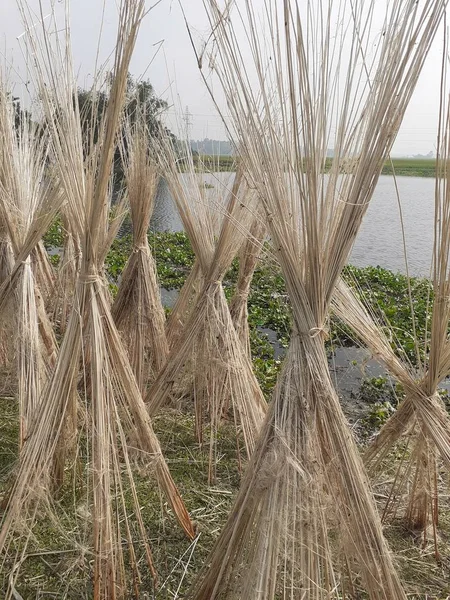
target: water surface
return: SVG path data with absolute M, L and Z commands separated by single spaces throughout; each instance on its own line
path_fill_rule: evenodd
M 400 213 L 393 177 L 389 176 L 381 176 L 352 251 L 349 262 L 357 266 L 379 266 L 404 273 L 406 272 Z M 402 210 L 410 274 L 417 276 L 428 276 L 430 272 L 433 238 L 434 208 L 434 179 L 403 176 L 397 178 Z M 158 192 L 151 227 L 153 231 L 183 231 L 183 226 L 166 182 L 161 182 Z M 218 181 L 228 181 L 230 173 L 219 173 L 205 176 L 205 181 L 211 185 L 218 185 Z
M 352 251 L 349 262 L 357 266 L 381 266 L 394 271 L 406 273 L 400 213 L 393 177 L 381 176 Z M 434 225 L 434 190 L 435 180 L 431 178 L 405 177 L 397 177 L 406 243 L 409 270 L 411 275 L 420 276 L 429 276 L 432 256 Z

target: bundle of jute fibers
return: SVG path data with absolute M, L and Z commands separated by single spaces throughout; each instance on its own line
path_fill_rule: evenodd
M 182 382 L 183 389 L 192 390 L 197 438 L 202 443 L 206 424 L 209 428 L 209 481 L 215 480 L 215 470 L 217 433 L 222 419 L 229 410 L 233 411 L 235 423 L 242 433 L 247 454 L 251 454 L 265 411 L 265 401 L 253 372 L 250 360 L 240 341 L 232 321 L 221 281 L 242 244 L 245 234 L 250 229 L 254 216 L 255 194 L 250 190 L 242 172 L 238 172 L 230 188 L 226 187 L 218 192 L 221 198 L 216 207 L 212 206 L 197 178 L 190 149 L 186 148 L 185 170 L 181 175 L 178 170 L 174 151 L 169 145 L 169 140 L 163 140 L 165 151 L 157 153 L 166 160 L 163 173 L 168 182 L 201 269 L 204 283 L 189 317 L 179 337 L 171 347 L 167 363 L 148 392 L 146 399 L 150 415 L 156 414 L 176 391 L 177 382 Z M 214 239 L 214 221 L 208 213 L 218 209 L 223 215 L 217 244 Z
M 27 222 L 23 236 L 23 217 L 10 198 L 20 197 L 20 176 L 17 172 L 18 165 L 12 152 L 16 148 L 15 154 L 20 153 L 14 145 L 16 133 L 10 131 L 11 123 L 6 94 L 4 102 L 0 104 L 2 122 L 6 133 L 11 134 L 5 140 L 1 162 L 1 185 L 3 185 L 3 200 L 0 204 L 0 216 L 5 224 L 12 252 L 12 263 L 3 273 L 3 278 L 0 284 L 0 319 L 6 315 L 5 307 L 16 289 L 18 280 L 23 272 L 24 266 L 28 261 L 34 266 L 37 272 L 35 277 L 37 281 L 44 270 L 48 274 L 47 267 L 41 265 L 41 251 L 37 250 L 42 238 L 60 209 L 64 201 L 64 196 L 59 185 L 51 176 L 41 182 L 34 182 L 39 189 L 38 202 L 32 212 L 33 217 L 31 222 Z M 51 325 L 45 309 L 44 300 L 40 291 L 36 286 L 35 291 L 38 307 L 39 325 L 41 336 L 49 352 L 50 356 L 54 355 L 56 343 Z M 36 141 L 34 136 L 30 143 L 34 147 Z M 36 153 L 44 151 L 36 146 Z M 49 281 L 45 276 L 43 280 L 45 285 L 45 281 Z M 30 158 L 30 165 L 34 160 Z M 2 96 L 6 93 L 3 89 Z M 8 155 L 7 148 L 11 151 Z
M 239 254 L 239 270 L 236 288 L 230 303 L 230 312 L 235 327 L 242 344 L 246 351 L 247 355 L 251 358 L 250 339 L 248 317 L 248 300 L 253 276 L 261 254 L 263 245 L 267 230 L 267 224 L 262 214 L 256 216 L 250 230 L 248 238 L 245 240 Z
M 2 220 L 0 223 L 0 285 L 7 279 L 11 272 L 14 263 L 14 259 L 10 240 L 8 234 L 8 230 L 6 225 Z
M 72 231 L 70 215 L 63 209 L 60 214 L 63 233 L 63 247 L 57 271 L 56 289 L 57 297 L 53 313 L 53 320 L 62 335 L 65 331 L 72 306 L 72 301 L 74 293 L 74 289 L 78 274 L 81 267 L 81 247 L 77 232 Z
M 182 287 L 171 312 L 166 321 L 166 335 L 169 347 L 170 349 L 179 337 L 188 319 L 195 304 L 203 284 L 203 277 L 199 260 L 195 260 L 192 268 L 187 278 Z
M 42 392 L 34 422 L 22 451 L 0 531 L 0 549 L 8 561 L 16 553 L 7 584 L 10 597 L 20 581 L 20 560 L 33 538 L 33 531 L 41 518 L 56 525 L 58 521 L 58 507 L 51 495 L 55 461 L 64 459 L 64 434 L 66 423 L 75 405 L 74 394 L 82 362 L 80 389 L 86 388 L 86 370 L 89 375 L 90 393 L 84 395 L 87 418 L 80 425 L 80 436 L 82 484 L 78 486 L 83 498 L 71 502 L 75 523 L 72 528 L 73 544 L 80 551 L 80 559 L 89 554 L 92 567 L 92 598 L 102 600 L 138 596 L 141 589 L 141 574 L 143 570 L 156 576 L 142 508 L 142 499 L 135 483 L 134 461 L 139 461 L 141 477 L 154 475 L 155 484 L 149 478 L 148 489 L 159 488 L 188 536 L 194 537 L 193 527 L 164 459 L 125 350 L 111 314 L 109 296 L 103 278 L 103 262 L 111 231 L 108 225 L 112 165 L 125 95 L 128 69 L 138 30 L 144 14 L 144 1 L 124 0 L 119 7 L 119 24 L 107 106 L 99 126 L 98 140 L 92 140 L 85 164 L 75 80 L 72 67 L 67 25 L 39 33 L 32 27 L 32 15 L 25 4 L 20 4 L 28 35 L 27 39 L 35 60 L 33 73 L 50 135 L 49 151 L 70 210 L 73 229 L 80 239 L 82 248 L 82 263 L 74 294 L 73 307 L 54 370 Z M 133 457 L 129 450 L 129 439 L 134 441 Z M 89 362 L 84 364 L 84 355 L 89 355 Z
M 56 282 L 56 274 L 42 240 L 40 240 L 33 251 L 32 256 L 33 269 L 35 273 L 37 283 L 42 293 L 48 313 L 51 314 L 51 310 L 54 306 L 54 302 Z
M 169 185 L 188 236 L 195 252 L 204 247 L 204 251 L 196 257 L 192 268 L 180 292 L 167 320 L 166 331 L 169 347 L 173 346 L 179 337 L 195 306 L 204 284 L 204 269 L 209 260 L 219 233 L 223 217 L 223 208 L 227 195 L 226 191 L 229 182 L 217 180 L 217 175 L 208 170 L 199 156 L 194 159 L 191 149 L 186 142 L 182 142 L 182 146 L 177 150 L 168 138 L 162 145 L 166 152 L 160 156 L 168 158 L 160 160 L 162 173 L 170 173 Z M 215 163 L 215 157 L 211 156 L 209 161 L 210 165 Z M 180 150 L 180 156 L 175 155 Z
M 448 324 L 450 320 L 450 287 L 449 270 L 450 248 L 450 175 L 448 161 L 450 154 L 450 119 L 449 100 L 444 89 L 445 67 L 442 74 L 440 117 L 437 145 L 437 176 L 435 190 L 434 236 L 432 277 L 433 297 L 430 330 L 426 332 L 424 341 L 413 337 L 416 349 L 416 365 L 397 357 L 406 355 L 394 351 L 392 342 L 387 339 L 386 331 L 390 331 L 389 324 L 378 319 L 374 311 L 375 307 L 365 307 L 357 295 L 357 290 L 352 290 L 342 281 L 337 287 L 333 302 L 334 311 L 356 334 L 388 369 L 402 385 L 406 395 L 397 410 L 382 428 L 365 453 L 365 461 L 370 470 L 377 471 L 386 466 L 387 458 L 392 465 L 393 458 L 392 450 L 401 442 L 402 454 L 391 488 L 388 492 L 384 515 L 396 514 L 398 504 L 406 502 L 406 521 L 411 528 L 423 530 L 426 539 L 428 526 L 432 527 L 435 543 L 438 520 L 437 458 L 444 462 L 446 468 L 450 468 L 450 419 L 438 392 L 438 387 L 450 371 L 450 339 L 448 335 Z M 391 331 L 391 339 L 396 339 Z
M 215 73 L 203 76 L 206 84 L 217 76 L 222 86 L 233 125 L 230 132 L 246 169 L 266 211 L 270 236 L 283 273 L 292 308 L 294 327 L 287 366 L 283 372 L 233 509 L 189 597 L 199 600 L 226 598 L 272 599 L 276 597 L 302 597 L 313 600 L 365 594 L 373 600 L 405 598 L 386 543 L 362 461 L 343 414 L 329 374 L 325 349 L 326 321 L 333 293 L 407 106 L 429 48 L 444 11 L 445 2 L 391 2 L 382 14 L 383 35 L 373 47 L 371 25 L 379 17 L 374 2 L 298 2 L 263 3 L 263 14 L 249 1 L 237 2 L 222 12 L 215 0 L 205 2 L 210 21 L 214 51 L 212 66 Z M 335 145 L 329 173 L 324 173 L 329 142 Z M 367 71 L 363 60 L 370 46 L 372 60 Z
M 128 351 L 131 365 L 141 392 L 145 392 L 148 382 L 153 381 L 166 361 L 169 350 L 165 329 L 165 315 L 161 300 L 156 271 L 156 266 L 150 250 L 147 234 L 152 213 L 159 179 L 156 165 L 150 154 L 148 129 L 145 119 L 145 113 L 141 108 L 134 125 L 130 124 L 127 130 L 125 165 L 125 172 L 133 232 L 133 242 L 132 251 L 122 274 L 119 289 L 112 308 L 112 315 Z
M 0 219 L 0 286 L 9 276 L 13 267 L 14 261 L 14 257 L 10 241 L 6 224 Z M 2 370 L 10 364 L 14 353 L 13 333 L 14 327 L 12 323 L 4 323 L 2 329 L 2 334 L 0 338 L 0 362 Z
M 440 372 L 439 379 L 431 381 L 429 371 L 418 370 L 407 362 L 399 359 L 386 335 L 389 326 L 378 321 L 355 294 L 342 280 L 336 288 L 332 304 L 333 311 L 367 346 L 378 360 L 384 363 L 393 376 L 401 383 L 406 397 L 401 402 L 398 409 L 386 423 L 366 450 L 364 458 L 366 464 L 372 473 L 388 469 L 394 472 L 391 488 L 383 491 L 387 496 L 383 517 L 397 514 L 399 505 L 406 504 L 406 522 L 413 529 L 423 530 L 426 539 L 428 526 L 432 526 L 432 532 L 435 542 L 438 518 L 436 458 L 441 455 L 448 469 L 450 453 L 449 433 L 450 429 L 449 417 L 436 388 L 446 375 L 444 370 Z M 401 443 L 401 458 L 396 466 L 392 451 Z M 434 346 L 431 338 L 430 355 Z M 421 410 L 422 402 L 426 407 Z
M 175 148 L 171 139 L 163 135 L 160 139 L 152 141 L 152 153 L 158 160 L 159 171 L 166 180 L 177 209 L 195 255 L 194 264 L 182 288 L 167 320 L 166 335 L 170 349 L 178 339 L 195 306 L 204 282 L 204 271 L 207 270 L 213 255 L 219 224 L 223 215 L 223 207 L 226 201 L 227 185 L 214 186 L 214 193 L 212 199 L 204 182 L 206 171 L 194 159 L 192 152 L 187 142 L 179 141 Z
M 178 339 L 195 305 L 202 287 L 205 270 L 207 270 L 213 255 L 219 218 L 218 216 L 219 208 L 223 206 L 226 186 L 214 187 L 216 203 L 210 201 L 209 189 L 204 185 L 205 172 L 200 164 L 198 167 L 187 142 L 181 142 L 181 148 L 175 148 L 169 138 L 162 138 L 155 146 L 153 151 L 158 160 L 161 174 L 167 180 L 170 191 L 174 200 L 186 233 L 189 239 L 196 258 L 193 266 L 183 286 L 167 321 L 166 331 L 169 347 L 172 348 Z M 181 152 L 181 157 L 177 156 L 177 152 Z
M 45 232 L 48 221 L 43 213 L 47 210 L 54 215 L 60 202 L 60 195 L 50 183 L 44 181 L 47 139 L 38 137 L 36 128 L 26 120 L 17 128 L 14 117 L 14 109 L 10 94 L 2 88 L 0 99 L 0 131 L 3 141 L 0 159 L 0 211 L 8 232 L 13 257 L 18 260 L 30 234 L 42 236 Z M 34 247 L 30 245 L 30 252 L 17 267 L 16 276 L 3 296 L 13 296 L 16 302 L 10 302 L 0 317 L 4 323 L 10 318 L 15 323 L 16 333 L 15 339 L 16 347 L 19 415 L 19 447 L 21 447 L 28 434 L 39 399 L 41 386 L 45 378 L 46 364 L 53 359 L 57 348 L 52 329 L 39 290 L 39 283 L 46 288 L 52 273 L 47 268 L 47 258 L 43 256 L 39 241 Z M 3 280 L 5 285 L 15 268 L 11 263 Z

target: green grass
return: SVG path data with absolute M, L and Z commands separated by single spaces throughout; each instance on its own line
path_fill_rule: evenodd
M 148 600 L 171 600 L 184 597 L 188 588 L 205 562 L 216 538 L 226 519 L 239 485 L 239 466 L 235 443 L 235 431 L 231 424 L 225 425 L 220 434 L 216 485 L 207 485 L 206 469 L 208 461 L 207 448 L 201 448 L 193 436 L 194 423 L 191 414 L 167 409 L 154 420 L 154 426 L 173 477 L 178 486 L 196 527 L 197 537 L 193 543 L 187 540 L 175 521 L 152 478 L 143 473 L 138 461 L 134 462 L 135 478 L 142 516 L 151 546 L 159 580 L 157 589 L 143 561 L 141 590 L 146 592 Z M 16 587 L 23 599 L 52 598 L 67 600 L 90 600 L 92 596 L 92 558 L 89 547 L 90 537 L 90 511 L 85 499 L 84 489 L 80 484 L 87 476 L 85 457 L 79 459 L 77 468 L 66 472 L 66 484 L 55 506 L 55 513 L 60 520 L 61 527 L 54 526 L 42 514 L 21 565 L 21 575 Z M 409 598 L 417 600 L 444 600 L 450 592 L 449 586 L 450 512 L 447 501 L 441 506 L 440 545 L 443 559 L 439 564 L 434 560 L 432 545 L 422 548 L 421 539 L 406 528 L 399 517 L 385 525 L 385 534 L 391 546 Z M 15 454 L 17 430 L 13 416 L 18 412 L 13 403 L 0 399 L 0 425 L 8 457 L 2 461 L 3 470 L 12 466 Z M 14 564 L 13 558 L 9 557 L 3 565 L 2 575 L 7 576 Z M 84 519 L 75 519 L 70 512 L 75 498 L 77 509 Z M 375 487 L 381 508 L 383 507 L 383 487 Z M 4 597 L 6 588 L 0 577 L 0 597 Z M 125 486 L 125 494 L 131 506 L 130 490 Z M 130 530 L 135 531 L 136 523 L 131 515 Z M 22 541 L 15 540 L 16 549 L 20 550 Z M 137 548 L 138 559 L 143 557 Z
M 403 158 L 394 158 L 394 159 L 386 161 L 381 172 L 382 175 L 392 175 L 393 171 L 398 176 L 430 177 L 435 177 L 436 169 L 436 163 L 435 159 L 425 159 Z M 326 165 L 325 170 L 327 171 L 331 168 L 332 159 L 330 158 L 326 160 Z
M 150 575 L 144 568 L 142 586 L 148 593 L 148 599 L 167 600 L 183 596 L 205 560 L 229 512 L 240 478 L 234 427 L 228 422 L 219 433 L 219 455 L 216 485 L 209 487 L 207 481 L 208 449 L 200 447 L 193 434 L 194 426 L 191 411 L 166 410 L 155 419 L 154 426 L 174 479 L 195 522 L 199 536 L 193 545 L 186 539 L 175 522 L 156 485 L 141 469 L 138 461 L 134 462 L 138 496 L 159 576 L 159 588 L 155 590 Z M 63 526 L 61 530 L 42 517 L 22 566 L 22 573 L 17 588 L 24 600 L 42 597 L 87 600 L 91 598 L 92 558 L 88 547 L 89 536 L 81 531 L 82 523 L 70 516 L 74 499 L 84 512 L 88 535 L 90 511 L 84 500 L 85 491 L 81 483 L 87 476 L 87 460 L 81 453 L 76 466 L 67 472 L 67 480 L 55 508 Z M 258 328 L 266 327 L 275 331 L 281 344 L 288 344 L 291 323 L 290 308 L 280 270 L 272 260 L 264 259 L 255 274 L 249 301 L 249 316 L 254 368 L 265 394 L 269 398 L 281 365 L 274 357 L 273 348 Z M 447 557 L 450 553 L 450 507 L 444 498 L 440 528 L 441 550 L 444 558 L 439 564 L 434 560 L 431 547 L 422 550 L 420 539 L 405 529 L 399 518 L 385 526 L 385 533 L 395 553 L 395 559 L 405 583 L 408 598 L 419 600 L 431 599 L 444 600 L 449 592 L 450 571 Z M 407 282 L 405 277 L 377 267 L 362 269 L 347 267 L 345 274 L 350 282 L 355 281 L 366 296 L 386 313 L 396 330 L 404 352 L 415 357 L 410 345 L 411 320 L 406 292 Z M 159 278 L 163 287 L 179 289 L 189 273 L 194 257 L 185 233 L 149 234 L 150 245 L 156 258 Z M 10 471 L 17 456 L 17 404 L 12 396 L 0 400 L 0 491 L 6 488 Z M 391 387 L 383 377 L 362 382 L 360 396 L 368 405 L 363 441 L 385 421 L 396 401 Z M 116 285 L 131 250 L 131 237 L 127 236 L 115 241 L 107 259 L 107 271 L 112 284 Z M 412 281 L 419 336 L 424 333 L 429 282 L 418 279 Z M 332 322 L 330 346 L 352 343 L 350 334 L 338 324 Z M 231 297 L 237 276 L 238 262 L 234 261 L 224 281 L 227 298 Z M 60 225 L 56 222 L 46 238 L 47 247 L 62 245 Z M 7 576 L 14 563 L 9 557 L 4 565 L 3 574 Z M 131 504 L 130 490 L 126 490 L 126 496 Z M 22 541 L 18 539 L 15 546 L 20 549 Z M 0 587 L 0 597 L 4 596 L 4 588 Z M 382 494 L 377 497 L 383 506 Z M 82 543 L 77 549 L 74 540 Z
M 158 574 L 159 585 L 156 590 L 142 552 L 137 548 L 137 557 L 141 562 L 141 590 L 149 594 L 148 598 L 168 600 L 185 591 L 204 562 L 220 529 L 225 522 L 240 481 L 239 464 L 235 441 L 235 429 L 231 423 L 225 424 L 220 433 L 215 486 L 209 486 L 207 482 L 208 446 L 200 447 L 194 437 L 193 415 L 167 409 L 154 419 L 154 427 L 159 439 L 168 465 L 196 528 L 197 536 L 193 543 L 188 540 L 178 525 L 151 475 L 147 475 L 137 457 L 132 458 L 135 482 L 142 516 Z M 87 459 L 81 452 L 75 465 L 67 469 L 65 483 L 53 508 L 59 524 L 53 523 L 43 512 L 38 519 L 25 555 L 22 559 L 21 574 L 15 588 L 24 600 L 48 597 L 69 600 L 90 600 L 92 596 L 92 558 L 89 547 L 91 540 L 90 511 L 85 492 L 85 483 L 89 477 Z M 7 489 L 8 474 L 17 456 L 17 405 L 10 399 L 0 399 L 0 425 L 2 432 L 0 447 L 0 497 L 3 489 Z M 23 545 L 23 537 L 17 536 L 0 571 L 0 598 L 5 597 L 8 576 L 15 563 L 14 551 L 20 552 Z M 124 477 L 124 489 L 131 532 L 138 537 L 136 520 L 132 516 L 133 507 L 131 491 Z M 73 514 L 74 504 L 78 512 L 78 519 Z
M 219 155 L 215 156 L 207 155 L 194 155 L 193 159 L 195 167 L 202 171 L 223 172 L 232 172 L 236 170 L 236 157 L 229 155 Z
M 387 161 L 384 166 L 382 172 L 383 175 L 391 175 L 394 169 L 395 175 L 402 176 L 427 177 L 435 177 L 436 173 L 436 163 L 435 159 L 412 159 L 406 158 L 404 159 L 396 158 L 391 161 Z
M 436 160 L 424 158 L 423 159 L 407 158 L 395 158 L 391 161 L 387 160 L 382 170 L 382 175 L 391 175 L 394 171 L 396 175 L 401 176 L 428 177 L 435 177 L 436 171 Z M 200 168 L 212 171 L 222 171 L 227 172 L 236 170 L 236 157 L 227 155 L 217 156 L 200 155 L 194 157 L 194 164 Z M 325 172 L 329 170 L 331 165 L 332 159 L 326 158 Z
M 291 312 L 283 278 L 279 268 L 273 259 L 265 258 L 258 266 L 253 279 L 248 305 L 252 347 L 255 372 L 265 394 L 269 398 L 281 365 L 280 361 L 274 358 L 273 349 L 266 336 L 260 329 L 267 328 L 274 331 L 280 344 L 287 348 L 291 329 Z M 363 298 L 382 316 L 386 317 L 395 333 L 391 343 L 398 354 L 414 363 L 417 359 L 412 334 L 412 320 L 408 295 L 408 282 L 405 276 L 380 267 L 359 268 L 348 265 L 343 273 L 350 285 L 355 285 Z M 149 242 L 156 261 L 159 282 L 165 289 L 180 289 L 189 273 L 194 261 L 194 254 L 185 233 L 158 232 L 149 234 Z M 425 330 L 431 307 L 428 303 L 428 296 L 432 300 L 429 280 L 413 277 L 410 282 L 412 290 L 418 340 L 425 340 Z M 107 273 L 114 293 L 132 247 L 131 234 L 115 240 L 106 259 Z M 347 346 L 355 344 L 350 330 L 332 318 L 330 325 L 330 338 L 327 344 L 329 352 L 336 346 Z M 236 259 L 223 280 L 227 299 L 232 296 L 237 278 L 239 265 Z M 62 245 L 62 230 L 59 222 L 55 221 L 44 241 L 47 248 Z M 422 357 L 427 350 L 423 343 L 419 349 Z

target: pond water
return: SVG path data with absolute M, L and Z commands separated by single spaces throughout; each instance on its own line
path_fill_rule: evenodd
M 391 270 L 405 273 L 405 256 L 403 250 L 402 231 L 400 213 L 393 177 L 381 176 L 355 243 L 349 262 L 357 266 L 381 266 Z M 420 276 L 429 276 L 432 256 L 434 228 L 434 178 L 405 177 L 397 178 L 406 243 L 409 270 L 411 275 Z
M 389 176 L 381 176 L 348 262 L 357 266 L 381 266 L 388 269 L 405 273 L 405 257 L 403 249 L 402 229 L 399 205 L 393 178 Z M 434 178 L 397 177 L 397 179 L 406 244 L 409 270 L 411 275 L 420 276 L 429 276 L 432 252 L 434 220 Z M 366 414 L 369 406 L 357 394 L 363 379 L 370 377 L 388 376 L 386 369 L 372 357 L 365 348 L 337 348 L 329 360 L 330 372 L 350 422 L 356 422 Z M 166 182 L 160 182 L 151 228 L 156 231 L 183 231 L 183 226 Z M 273 347 L 276 358 L 282 358 L 286 350 L 278 343 L 276 332 L 261 327 L 261 333 L 265 334 Z M 176 299 L 178 292 L 174 290 L 162 290 L 163 303 L 167 306 L 172 306 Z M 204 179 L 213 186 L 217 179 L 223 182 L 230 177 L 230 173 L 220 173 Z M 446 380 L 442 386 L 450 390 L 450 380 Z
M 378 266 L 405 273 L 405 258 L 403 250 L 401 218 L 393 178 L 389 176 L 381 176 L 348 262 L 357 266 Z M 428 276 L 430 272 L 433 239 L 434 187 L 434 178 L 397 177 L 407 249 L 407 254 L 410 274 L 417 276 Z M 158 192 L 151 228 L 156 231 L 183 231 L 183 226 L 168 188 L 167 183 L 161 182 Z M 229 172 L 209 176 L 208 182 L 213 186 L 215 177 L 223 181 L 230 177 Z

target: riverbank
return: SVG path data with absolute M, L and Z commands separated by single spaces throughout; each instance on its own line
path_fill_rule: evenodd
M 195 438 L 193 416 L 181 410 L 165 409 L 154 420 L 154 427 L 172 474 L 196 526 L 198 536 L 191 544 L 176 526 L 167 506 L 161 507 L 158 489 L 137 471 L 135 479 L 139 494 L 143 501 L 141 517 L 149 538 L 160 583 L 156 590 L 149 574 L 144 574 L 143 586 L 148 590 L 148 597 L 157 600 L 182 597 L 205 561 L 218 533 L 225 522 L 239 486 L 242 456 L 237 456 L 234 426 L 225 423 L 219 434 L 220 458 L 217 463 L 217 480 L 214 486 L 207 485 L 208 450 L 200 446 Z M 73 471 L 69 468 L 55 508 L 65 530 L 49 522 L 36 531 L 29 552 L 23 559 L 22 578 L 18 585 L 23 598 L 33 598 L 41 589 L 54 597 L 72 600 L 92 598 L 90 554 L 82 550 L 85 531 L 80 528 L 80 520 L 70 520 L 64 509 L 74 503 L 74 492 L 88 524 L 90 510 L 81 503 L 82 490 L 77 485 L 78 470 L 84 464 L 81 457 Z M 332 374 L 340 391 L 343 408 L 361 445 L 376 431 L 393 410 L 401 393 L 364 349 L 355 349 L 350 334 L 336 322 L 331 322 L 328 349 Z M 249 299 L 249 317 L 254 368 L 265 394 L 269 398 L 282 362 L 282 350 L 288 345 L 291 320 L 289 305 L 282 276 L 276 263 L 267 252 L 262 257 L 254 278 Z M 449 592 L 450 571 L 447 563 L 434 561 L 433 548 L 423 548 L 421 539 L 405 528 L 399 517 L 388 523 L 383 530 L 391 546 L 409 598 L 419 600 L 427 598 L 444 599 Z M 392 325 L 396 327 L 405 352 L 414 357 L 409 346 L 411 326 L 406 277 L 377 267 L 364 268 L 348 267 L 345 274 L 348 281 L 356 285 L 388 314 Z M 175 293 L 181 288 L 193 264 L 194 256 L 185 233 L 150 233 L 149 239 L 162 287 Z M 17 455 L 18 409 L 13 388 L 6 398 L 3 389 L 0 393 L 0 491 L 7 483 L 6 475 L 11 469 Z M 113 294 L 131 250 L 131 235 L 115 240 L 106 262 L 108 276 Z M 418 335 L 424 332 L 429 281 L 414 278 L 411 282 L 418 321 Z M 440 550 L 445 557 L 450 547 L 450 507 L 441 506 Z M 227 298 L 232 296 L 238 272 L 238 261 L 234 262 L 223 281 Z M 48 248 L 62 245 L 62 231 L 56 222 L 44 240 Z M 382 512 L 385 499 L 383 486 L 374 482 L 375 496 Z M 126 502 L 131 501 L 131 490 L 124 488 Z
M 282 274 L 268 247 L 262 255 L 254 275 L 248 301 L 249 324 L 254 368 L 265 395 L 269 398 L 279 371 L 284 350 L 288 345 L 292 323 L 289 303 Z M 406 276 L 380 267 L 357 267 L 348 265 L 342 275 L 382 318 L 386 319 L 395 333 L 395 351 L 413 364 L 417 360 L 412 332 L 413 328 L 408 290 L 408 280 Z M 156 263 L 158 276 L 162 291 L 163 302 L 168 312 L 194 263 L 194 254 L 185 232 L 149 232 L 149 241 Z M 411 289 L 415 318 L 415 326 L 418 340 L 424 340 L 427 317 L 431 312 L 432 292 L 429 280 L 422 278 L 411 278 L 409 282 Z M 116 291 L 123 269 L 132 249 L 132 235 L 126 235 L 115 240 L 106 259 L 106 269 L 112 293 Z M 345 326 L 332 317 L 329 324 L 330 333 L 326 348 L 330 354 L 338 348 L 346 348 L 355 346 L 355 339 Z M 227 299 L 232 297 L 237 280 L 239 265 L 236 258 L 223 281 Z M 60 247 L 63 243 L 61 226 L 57 221 L 46 236 L 44 242 L 47 248 Z M 60 256 L 54 255 L 51 260 L 57 262 Z
M 436 163 L 435 159 L 422 159 L 396 158 L 391 161 L 386 161 L 386 162 L 382 170 L 382 175 L 392 175 L 393 171 L 398 176 L 427 177 L 435 177 L 436 173 Z
M 224 429 L 221 439 L 220 475 L 216 488 L 206 488 L 203 471 L 205 459 L 192 437 L 192 417 L 177 413 L 165 413 L 158 418 L 156 425 L 166 455 L 188 505 L 192 507 L 201 535 L 188 569 L 184 587 L 207 555 L 206 551 L 226 517 L 239 482 L 236 472 L 236 457 L 231 430 L 229 438 Z M 364 446 L 393 412 L 403 393 L 365 348 L 356 348 L 354 339 L 342 325 L 332 318 L 327 346 L 331 374 L 339 394 L 343 409 L 360 444 Z M 262 256 L 253 278 L 248 304 L 253 368 L 268 401 L 282 364 L 283 350 L 288 346 L 291 327 L 291 314 L 283 277 L 275 260 L 267 251 Z M 355 286 L 373 307 L 386 316 L 396 334 L 396 351 L 414 363 L 416 359 L 411 333 L 412 322 L 408 291 L 408 279 L 403 275 L 378 267 L 360 268 L 348 265 L 343 274 L 349 284 Z M 419 600 L 430 598 L 442 600 L 450 593 L 450 566 L 435 562 L 432 548 L 423 548 L 420 537 L 407 530 L 400 517 L 386 524 L 384 531 L 392 550 L 409 598 Z M 184 233 L 150 233 L 149 240 L 156 262 L 160 284 L 166 290 L 180 290 L 193 264 L 194 256 L 187 237 Z M 418 339 L 425 339 L 425 330 L 432 300 L 429 280 L 413 277 L 409 282 L 411 287 Z M 108 257 L 108 270 L 116 282 L 131 249 L 131 237 L 127 236 L 115 242 Z M 450 506 L 445 502 L 441 505 L 440 542 L 442 550 L 450 549 Z M 239 265 L 236 259 L 224 279 L 225 296 L 231 298 L 236 283 Z M 375 496 L 382 512 L 385 500 L 384 483 L 374 483 Z M 179 458 L 185 454 L 190 466 L 188 473 Z M 170 555 L 180 555 L 179 546 L 170 547 Z
M 410 304 L 408 297 L 408 280 L 406 276 L 380 267 L 363 267 L 347 266 L 344 272 L 344 277 L 350 285 L 357 288 L 366 300 L 388 319 L 396 334 L 398 349 L 405 353 L 411 361 L 415 360 L 414 345 L 411 337 L 412 323 Z M 249 297 L 249 323 L 251 331 L 258 339 L 253 338 L 255 355 L 261 355 L 261 343 L 265 336 L 257 333 L 257 329 L 268 329 L 276 334 L 277 342 L 282 346 L 287 347 L 291 326 L 291 319 L 288 299 L 282 274 L 273 256 L 267 248 L 262 255 L 254 276 Z M 180 290 L 193 265 L 194 257 L 188 238 L 183 232 L 170 233 L 166 232 L 149 233 L 149 241 L 156 263 L 160 286 L 166 290 Z M 424 339 L 429 306 L 430 282 L 424 278 L 411 278 L 410 283 L 416 320 L 416 330 L 419 339 Z M 107 270 L 113 291 L 117 284 L 131 250 L 132 239 L 130 234 L 115 240 L 106 260 Z M 329 347 L 348 346 L 355 342 L 342 325 L 332 321 Z M 226 296 L 231 299 L 236 283 L 239 265 L 236 258 L 223 280 Z M 56 242 L 52 236 L 52 243 Z
M 398 176 L 429 177 L 435 177 L 436 171 L 436 159 L 393 158 L 392 160 L 388 160 L 383 167 L 381 175 L 392 175 L 393 171 Z M 200 155 L 194 158 L 198 165 L 202 164 L 202 170 L 206 170 L 224 172 L 232 172 L 236 169 L 235 157 L 227 155 L 217 156 Z M 331 166 L 331 158 L 326 158 L 325 171 L 327 172 Z

